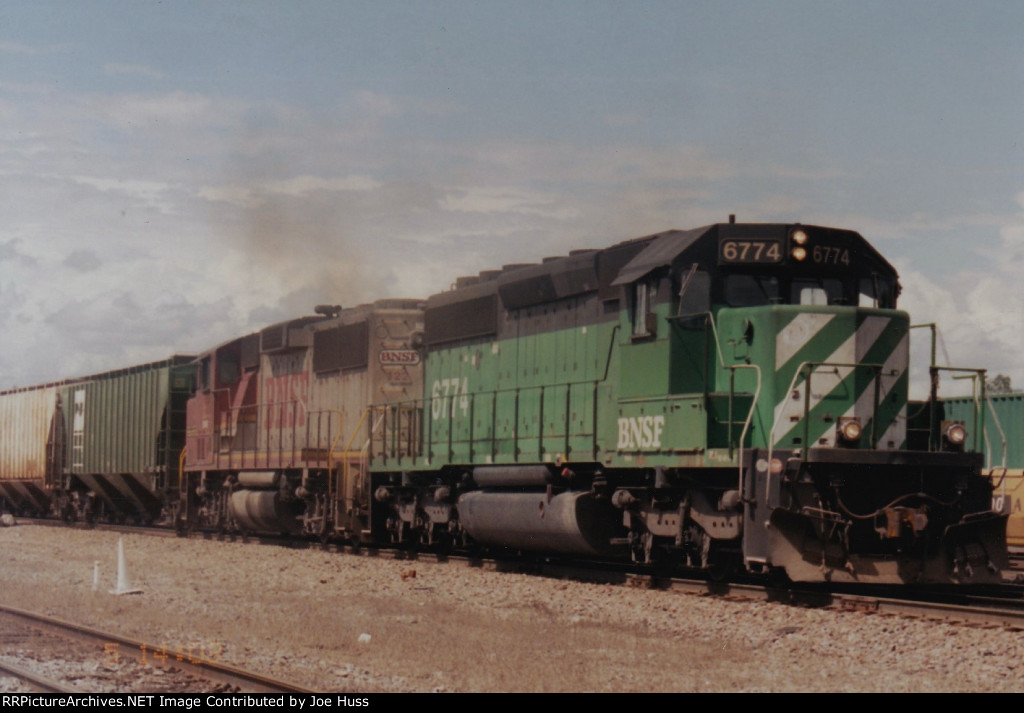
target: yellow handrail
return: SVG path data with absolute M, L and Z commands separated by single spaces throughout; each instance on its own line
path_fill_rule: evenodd
M 334 481 L 332 475 L 335 449 L 342 435 L 343 418 L 341 412 L 333 411 L 339 415 L 339 426 L 338 433 L 333 442 L 328 454 L 328 508 L 333 507 L 334 499 L 333 485 Z M 367 407 L 363 412 L 347 444 L 345 450 L 340 453 L 344 458 L 342 465 L 342 472 L 343 482 L 347 480 L 349 464 L 347 455 L 350 451 L 351 445 L 366 419 L 367 414 L 371 407 Z
M 179 491 L 179 499 L 184 475 L 183 470 L 183 466 L 187 451 L 187 445 L 182 447 L 179 457 L 179 483 L 178 487 Z

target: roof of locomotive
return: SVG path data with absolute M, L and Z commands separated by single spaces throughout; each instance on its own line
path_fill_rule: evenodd
M 270 324 L 256 331 L 227 340 L 199 353 L 197 359 L 201 359 L 226 347 L 250 339 L 260 339 L 262 334 L 267 333 L 308 328 L 314 330 L 325 329 L 338 324 L 349 324 L 365 320 L 374 312 L 394 310 L 415 310 L 423 308 L 423 300 L 411 298 L 384 298 L 373 302 L 340 309 L 335 315 L 329 316 L 321 314 L 304 316 Z
M 545 258 L 542 263 L 505 265 L 501 270 L 486 270 L 475 276 L 458 278 L 451 290 L 433 295 L 427 301 L 428 309 L 477 298 L 497 292 L 507 308 L 515 308 L 598 290 L 606 300 L 618 296 L 618 286 L 633 282 L 660 268 L 682 263 L 696 263 L 717 268 L 719 238 L 735 234 L 747 237 L 762 231 L 772 231 L 781 234 L 800 227 L 814 236 L 824 236 L 858 252 L 859 259 L 895 279 L 899 278 L 896 269 L 859 233 L 849 230 L 799 224 L 739 223 L 717 223 L 689 230 L 670 230 L 620 242 L 606 248 L 572 251 L 568 256 Z

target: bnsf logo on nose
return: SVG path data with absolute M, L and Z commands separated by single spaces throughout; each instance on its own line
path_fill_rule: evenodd
M 643 416 L 639 417 L 618 418 L 618 449 L 624 450 L 661 448 L 661 435 L 664 428 L 665 420 L 664 416 Z

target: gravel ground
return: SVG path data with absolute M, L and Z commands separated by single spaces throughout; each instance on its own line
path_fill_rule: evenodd
M 116 583 L 117 534 L 36 526 L 0 528 L 0 599 L 8 604 L 34 610 L 304 684 L 317 690 L 362 693 L 402 691 L 1024 691 L 1024 634 L 884 616 L 735 601 L 638 588 L 569 582 L 472 568 L 459 563 L 409 562 L 254 544 L 126 535 L 124 539 L 129 577 L 144 594 L 118 597 L 107 593 Z M 100 588 L 93 591 L 93 567 L 100 562 Z

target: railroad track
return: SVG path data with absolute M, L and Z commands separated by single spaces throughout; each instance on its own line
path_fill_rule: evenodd
M 64 669 L 61 678 L 65 678 L 73 668 L 72 678 L 92 682 L 108 680 L 114 686 L 113 690 L 123 690 L 123 679 L 126 675 L 149 691 L 156 687 L 162 692 L 195 692 L 201 689 L 212 692 L 267 693 L 312 693 L 310 689 L 226 665 L 216 660 L 217 652 L 192 649 L 172 650 L 21 609 L 0 605 L 0 616 L 5 620 L 4 637 L 9 651 L 12 636 L 20 640 L 18 648 L 27 652 L 21 658 L 30 658 L 32 653 L 47 661 L 47 667 L 59 666 Z M 57 679 L 54 675 L 34 670 L 20 663 L 0 662 L 0 669 L 35 690 L 46 692 L 83 693 L 89 690 Z M 148 678 L 138 675 L 141 671 L 155 675 Z M 36 631 L 35 635 L 23 633 L 26 628 Z M 128 665 L 134 670 L 124 671 Z
M 469 566 L 577 581 L 637 587 L 665 589 L 698 596 L 717 596 L 733 600 L 768 601 L 789 605 L 825 608 L 874 614 L 903 616 L 970 625 L 999 627 L 1024 632 L 1024 585 L 1011 583 L 1000 586 L 916 589 L 905 587 L 803 585 L 791 583 L 767 584 L 760 580 L 745 578 L 741 581 L 716 581 L 666 576 L 643 571 L 631 565 L 609 566 L 605 563 L 583 564 L 565 564 L 554 561 L 482 558 L 384 550 L 364 550 L 349 552 L 354 555 L 391 557 L 411 561 L 441 562 L 446 561 L 461 562 Z
M 37 693 L 76 694 L 85 692 L 76 686 L 70 685 L 21 666 L 0 661 L 0 678 L 10 678 L 21 682 L 29 691 Z
M 288 548 L 317 548 L 351 556 L 376 557 L 409 561 L 461 563 L 466 566 L 578 581 L 637 587 L 668 589 L 688 594 L 723 597 L 735 600 L 772 601 L 787 604 L 877 614 L 906 616 L 941 621 L 1024 630 L 1024 583 L 1008 580 L 1004 585 L 972 586 L 920 589 L 903 586 L 813 585 L 786 583 L 766 584 L 761 579 L 745 577 L 724 581 L 663 575 L 631 564 L 588 563 L 576 561 L 565 563 L 553 558 L 477 556 L 353 546 L 291 537 L 222 534 L 199 532 L 197 537 L 230 541 L 252 540 Z M 87 526 L 95 529 L 156 536 L 173 536 L 174 532 L 167 529 L 99 524 Z M 52 520 L 34 520 L 37 524 L 65 526 Z M 1024 569 L 1024 555 L 1022 551 L 1020 562 Z

